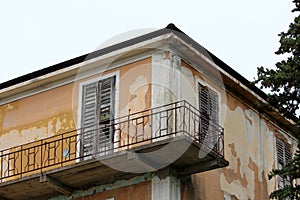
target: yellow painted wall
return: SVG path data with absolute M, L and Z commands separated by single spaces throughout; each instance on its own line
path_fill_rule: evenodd
M 201 199 L 266 199 L 268 195 L 275 187 L 275 181 L 267 181 L 267 175 L 275 165 L 274 155 L 273 153 L 275 148 L 274 144 L 277 128 L 247 105 L 230 93 L 221 96 L 221 115 L 220 124 L 224 127 L 225 133 L 225 159 L 229 161 L 229 166 L 225 168 L 194 175 L 192 177 L 191 186 L 185 190 Z M 76 134 L 76 125 L 78 113 L 78 84 L 101 75 L 97 74 L 73 84 L 69 84 L 41 93 L 28 97 L 0 106 L 0 150 L 11 148 L 11 152 L 21 150 L 13 147 L 35 141 L 37 142 L 23 147 L 25 148 L 38 144 L 41 139 L 52 137 L 49 141 L 56 140 L 58 135 L 65 132 L 70 131 L 69 136 Z M 118 116 L 122 116 L 151 108 L 151 82 L 152 78 L 151 69 L 151 58 L 147 58 L 103 73 L 108 74 L 117 70 L 120 74 L 119 85 L 119 111 Z M 187 80 L 183 84 L 190 84 L 190 88 L 181 87 L 181 97 L 196 106 L 198 105 L 195 99 L 197 93 L 196 78 L 206 82 L 222 94 L 224 93 L 224 89 L 202 74 L 195 70 L 186 62 L 182 61 L 181 74 Z M 120 131 L 121 145 L 126 144 L 126 140 L 122 141 L 122 138 L 127 138 L 128 133 Z M 145 123 L 142 125 L 131 124 L 138 128 L 149 127 L 149 123 L 150 119 L 146 119 Z M 63 150 L 68 142 L 65 140 L 59 146 Z M 19 156 L 16 166 L 25 155 L 17 154 L 14 156 Z M 76 145 L 72 144 L 71 153 L 75 151 Z M 56 159 L 61 159 L 62 151 L 58 151 L 59 155 Z M 33 165 L 41 165 L 41 163 L 33 163 Z M 188 195 L 182 199 L 189 199 Z M 38 159 L 40 155 L 36 155 Z M 20 169 L 24 170 L 24 166 Z
M 64 86 L 51 90 L 28 97 L 0 106 L 0 150 L 6 149 L 48 137 L 65 132 L 66 131 L 74 129 L 74 123 L 72 111 L 72 83 Z
M 151 87 L 150 83 L 151 77 L 151 58 L 147 58 L 139 61 L 134 62 L 100 74 L 96 74 L 83 80 L 52 89 L 0 106 L 0 157 L 2 153 L 2 169 L 1 175 L 6 174 L 11 176 L 18 173 L 30 171 L 31 172 L 22 175 L 27 175 L 38 172 L 34 170 L 43 166 L 52 166 L 43 169 L 47 170 L 62 166 L 55 164 L 70 159 L 74 159 L 76 155 L 75 150 L 79 139 L 73 136 L 76 134 L 78 111 L 79 83 L 103 75 L 118 71 L 120 75 L 119 84 L 119 111 L 118 116 L 122 116 L 131 113 L 145 110 L 150 108 L 151 104 Z M 69 150 L 70 155 L 67 159 L 62 156 L 63 150 Z M 8 165 L 14 170 L 8 172 L 6 169 Z M 75 163 L 75 159 L 71 162 L 65 164 Z M 150 122 L 146 120 L 145 124 Z M 45 159 L 41 159 L 42 155 Z M 64 138 L 62 139 L 62 132 Z M 142 84 L 142 87 L 138 86 Z

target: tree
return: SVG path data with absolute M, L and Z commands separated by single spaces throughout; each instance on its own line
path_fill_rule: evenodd
M 266 88 L 272 90 L 268 95 L 269 103 L 287 118 L 294 120 L 299 131 L 300 124 L 300 120 L 297 116 L 297 111 L 299 111 L 300 97 L 300 15 L 297 13 L 300 12 L 300 0 L 292 0 L 296 7 L 291 11 L 297 14 L 293 22 L 290 24 L 287 32 L 282 32 L 279 34 L 280 38 L 280 47 L 275 53 L 278 55 L 286 55 L 288 58 L 276 63 L 276 69 L 269 69 L 262 67 L 258 67 L 258 78 L 253 82 L 261 84 L 261 88 Z M 293 181 L 300 178 L 300 132 L 298 132 L 298 150 L 292 159 L 281 169 L 274 169 L 269 175 L 269 180 L 278 175 L 281 176 L 290 182 L 284 188 L 276 190 L 270 194 L 270 199 L 300 199 L 300 185 L 294 184 L 293 186 Z

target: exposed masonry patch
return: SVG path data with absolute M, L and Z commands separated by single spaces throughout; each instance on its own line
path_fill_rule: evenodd
M 122 187 L 128 186 L 141 183 L 151 179 L 151 175 L 152 174 L 148 173 L 141 176 L 137 176 L 128 180 L 119 180 L 115 182 L 110 184 L 106 184 L 92 187 L 86 190 L 80 190 L 74 191 L 72 195 L 68 196 L 64 196 L 62 195 L 51 198 L 48 200 L 68 200 L 76 198 L 84 197 L 85 196 L 92 195 L 96 193 L 101 193 L 99 192 L 107 191 L 115 189 Z

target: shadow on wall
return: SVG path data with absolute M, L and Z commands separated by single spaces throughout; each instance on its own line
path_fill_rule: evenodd
M 192 200 L 190 199 L 196 200 L 200 200 L 200 194 L 198 181 L 193 181 L 191 176 L 186 176 L 181 179 L 181 199 L 184 200 Z

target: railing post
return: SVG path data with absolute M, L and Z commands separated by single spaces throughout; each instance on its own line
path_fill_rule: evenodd
M 42 174 L 43 170 L 43 166 L 44 168 L 43 162 L 44 158 L 43 160 L 43 144 L 44 146 L 43 142 L 43 138 L 41 141 L 41 145 L 40 143 L 41 147 L 41 151 L 40 162 L 40 167 L 41 165 L 40 169 L 41 167 L 40 171 Z
M 130 124 L 130 110 L 129 108 L 128 120 L 127 118 L 128 128 L 127 133 L 125 134 L 127 137 L 127 148 L 129 148 L 129 134 L 130 126 L 129 128 Z
M 149 109 L 135 113 L 130 113 L 126 116 L 120 117 L 118 121 L 113 121 L 110 123 L 112 131 L 111 136 L 112 148 L 122 147 L 122 149 L 129 149 L 133 143 L 140 143 L 146 141 L 154 142 L 158 139 L 164 139 L 165 136 L 176 136 L 180 133 L 191 137 L 199 143 L 210 143 L 203 137 L 209 137 L 208 132 L 213 130 L 213 140 L 218 143 L 214 145 L 212 150 L 224 157 L 224 129 L 215 122 L 209 122 L 207 117 L 196 108 L 184 100 L 180 101 Z M 75 134 L 68 132 L 38 141 L 34 141 L 31 145 L 21 145 L 17 146 L 20 150 L 16 152 L 5 150 L 0 150 L 0 167 L 1 173 L 0 182 L 3 182 L 4 178 L 10 177 L 12 172 L 17 175 L 16 171 L 20 165 L 19 177 L 23 177 L 31 171 L 38 172 L 43 172 L 51 166 L 59 167 L 63 167 L 67 161 L 81 159 L 90 155 L 85 155 L 82 140 L 83 130 L 82 126 Z M 76 137 L 75 142 L 75 157 L 64 157 L 63 152 L 66 147 L 71 153 L 72 145 L 71 141 L 73 137 Z M 33 171 L 30 161 L 31 150 L 34 150 L 34 166 Z M 54 164 L 53 159 L 50 155 L 50 145 L 54 144 Z M 110 146 L 106 146 L 104 154 L 112 153 Z M 149 122 L 150 131 L 145 127 L 146 119 L 148 119 L 147 126 Z M 212 123 L 210 130 L 206 130 L 210 123 Z M 118 142 L 121 144 L 115 146 L 114 142 Z M 5 155 L 7 158 L 7 167 L 5 160 Z M 122 132 L 125 139 L 121 138 Z M 21 159 L 20 164 L 16 160 Z M 120 136 L 115 138 L 116 134 Z M 141 130 L 139 126 L 143 126 Z M 146 135 L 150 132 L 150 136 Z M 15 162 L 9 162 L 13 160 Z M 117 130 L 120 132 L 115 132 Z
M 63 146 L 64 140 L 63 141 L 64 137 L 64 136 L 62 133 L 61 138 L 61 151 L 59 156 L 61 164 L 61 168 L 63 165 L 64 158 L 63 153 Z
M 23 155 L 22 157 L 23 153 L 23 146 L 22 144 L 20 149 L 21 155 L 21 164 L 20 162 L 21 168 L 21 173 L 20 171 L 21 175 L 19 176 L 23 177 Z
M 1 168 L 0 166 L 1 171 L 0 178 L 0 183 L 2 183 L 3 177 L 2 173 L 3 175 L 3 150 L 1 150 L 0 153 L 0 162 Z

